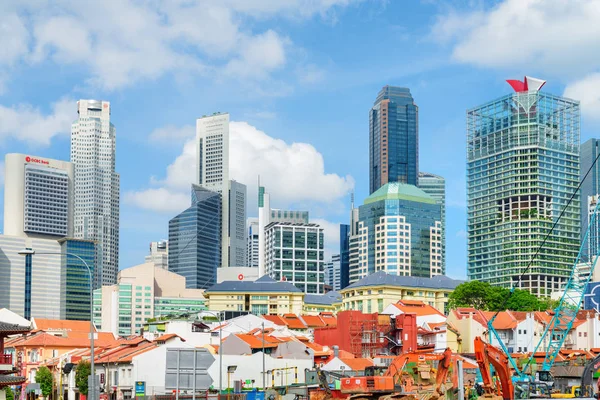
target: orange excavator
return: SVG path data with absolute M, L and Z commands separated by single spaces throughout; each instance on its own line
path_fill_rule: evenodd
M 509 360 L 507 356 L 499 349 L 483 341 L 480 337 L 476 337 L 474 341 L 474 349 L 476 358 L 483 381 L 484 395 L 479 397 L 488 400 L 514 400 L 514 389 L 510 375 Z M 491 371 L 490 365 L 492 365 L 499 379 L 500 385 L 494 382 Z
M 444 352 L 439 354 L 425 353 L 408 353 L 400 355 L 393 360 L 386 372 L 379 376 L 360 376 L 343 378 L 341 381 L 341 392 L 350 395 L 348 400 L 370 400 L 415 399 L 413 388 L 414 383 L 410 375 L 403 373 L 405 366 L 410 362 L 417 362 L 438 361 L 434 391 L 430 397 L 431 400 L 436 400 L 444 394 L 443 385 L 446 381 L 448 373 L 452 360 L 452 351 L 448 348 Z

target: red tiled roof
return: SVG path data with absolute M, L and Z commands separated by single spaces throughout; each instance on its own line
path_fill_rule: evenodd
M 279 345 L 278 344 L 272 343 L 268 343 L 265 339 L 265 342 L 263 346 L 263 341 L 253 335 L 243 334 L 237 334 L 234 336 L 236 336 L 242 340 L 249 345 L 251 349 L 255 349 L 270 348 L 275 348 Z
M 40 332 L 35 334 L 16 344 L 16 346 L 32 346 L 67 347 L 75 348 L 80 347 L 90 347 L 90 340 L 86 337 L 66 337 L 57 336 L 44 332 Z M 98 334 L 98 339 L 95 340 L 95 346 L 101 347 L 110 345 L 117 342 L 116 341 L 111 333 L 105 332 Z
M 159 337 L 154 340 L 154 342 L 165 342 L 175 338 L 178 338 L 183 342 L 187 341 L 178 335 L 173 333 L 170 334 L 166 334 Z
M 134 356 L 156 348 L 158 344 L 154 343 L 145 341 L 137 345 L 127 346 L 120 346 L 107 352 L 103 353 L 97 358 L 95 360 L 96 363 L 122 363 L 131 362 Z
M 397 309 L 404 313 L 408 313 L 415 314 L 419 316 L 435 315 L 444 316 L 444 315 L 432 306 L 428 305 L 421 301 L 401 300 L 394 304 Z
M 90 330 L 90 321 L 63 320 L 56 320 L 48 319 L 34 318 L 35 326 L 36 329 L 50 332 L 51 331 L 60 331 L 64 330 L 68 331 L 89 332 Z M 96 331 L 95 326 L 93 331 Z
M 437 328 L 441 328 L 442 326 L 446 325 L 446 322 L 434 323 L 430 322 L 428 324 L 431 329 L 436 330 Z
M 290 329 L 307 329 L 307 327 L 305 323 L 298 316 L 294 314 L 284 314 L 282 318 L 283 318 L 287 325 Z
M 327 312 L 322 312 L 319 314 L 321 318 L 325 323 L 328 326 L 336 326 L 337 324 L 337 320 L 333 313 Z
M 327 326 L 327 325 L 323 319 L 319 316 L 306 315 L 302 315 L 301 317 L 302 319 L 309 328 L 323 327 Z
M 287 326 L 287 322 L 281 317 L 277 315 L 263 315 L 262 318 L 281 326 Z
M 339 349 L 339 358 L 342 359 L 355 358 L 355 356 L 351 353 L 347 351 Z
M 340 360 L 350 367 L 352 371 L 364 371 L 364 369 L 368 366 L 373 366 L 373 361 L 369 359 L 363 358 L 344 358 Z
M 316 343 L 305 343 L 306 346 L 314 351 L 314 355 L 318 357 L 332 355 L 333 351 L 322 346 Z

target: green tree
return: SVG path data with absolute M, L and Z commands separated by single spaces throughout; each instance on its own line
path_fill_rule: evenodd
M 3 390 L 5 390 L 6 400 L 14 400 L 14 394 L 13 390 L 9 387 L 8 386 Z
M 39 383 L 42 394 L 45 398 L 49 396 L 53 389 L 53 380 L 54 378 L 52 372 L 45 366 L 41 366 L 37 371 L 35 377 L 35 382 Z
M 491 286 L 490 283 L 478 281 L 469 281 L 471 282 L 466 282 L 456 287 L 449 297 L 449 307 L 452 309 L 460 307 L 472 307 L 479 310 L 488 311 L 492 311 L 500 307 L 503 300 L 503 296 L 505 289 Z
M 80 394 L 88 396 L 88 378 L 91 373 L 91 364 L 87 361 L 82 361 L 77 365 L 76 369 L 75 382 Z
M 538 297 L 532 294 L 528 291 L 519 289 L 515 289 L 515 291 L 507 298 L 506 302 L 505 309 L 517 311 L 537 311 L 545 307 L 544 306 Z

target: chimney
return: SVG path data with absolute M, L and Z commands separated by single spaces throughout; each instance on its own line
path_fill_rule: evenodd
M 334 357 L 339 357 L 339 346 L 335 345 L 333 347 L 333 353 Z

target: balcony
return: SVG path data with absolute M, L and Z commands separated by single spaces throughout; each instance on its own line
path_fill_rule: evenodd
M 0 371 L 12 371 L 13 369 L 13 359 L 12 354 L 0 354 Z

